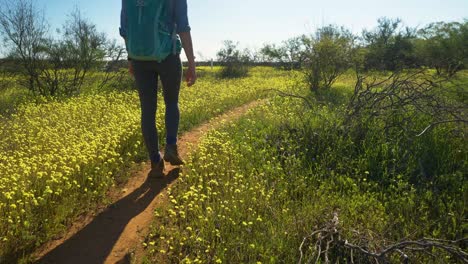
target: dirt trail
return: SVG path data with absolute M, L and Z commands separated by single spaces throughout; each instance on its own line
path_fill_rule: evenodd
M 112 201 L 116 201 L 95 215 L 84 216 L 72 226 L 64 237 L 49 243 L 39 250 L 36 255 L 37 263 L 69 264 L 76 263 L 84 264 L 103 263 L 129 263 L 133 262 L 140 263 L 143 252 L 142 243 L 148 234 L 154 211 L 165 203 L 165 189 L 176 181 L 179 175 L 180 169 L 176 167 L 166 166 L 165 174 L 167 174 L 165 179 L 151 179 L 147 177 L 150 168 L 148 164 L 144 169 L 134 174 L 124 187 L 111 193 Z M 211 129 L 218 127 L 223 120 L 232 121 L 245 114 L 247 110 L 261 103 L 261 101 L 254 101 L 229 111 L 201 125 L 182 135 L 179 140 L 179 151 L 182 158 L 186 158 L 191 145 L 197 145 L 202 135 Z

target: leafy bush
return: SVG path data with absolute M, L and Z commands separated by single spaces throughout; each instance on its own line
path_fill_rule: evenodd
M 442 22 L 429 24 L 426 28 L 422 29 L 419 33 L 423 38 L 423 40 L 419 41 L 418 56 L 423 64 L 436 70 L 438 75 L 444 75 L 448 77 L 452 77 L 458 72 L 463 69 L 468 65 L 468 20 L 463 23 L 456 22 L 446 23 Z
M 264 61 L 274 62 L 276 64 L 281 68 L 288 70 L 297 69 L 301 68 L 306 58 L 304 40 L 304 36 L 299 36 L 287 40 L 282 42 L 280 46 L 273 44 L 265 44 L 260 51 Z
M 414 50 L 414 45 L 413 40 L 417 37 L 414 29 L 409 28 L 401 29 L 402 20 L 398 19 L 379 18 L 378 21 L 378 26 L 374 29 L 370 31 L 364 29 L 363 36 L 367 50 L 368 50 L 365 62 L 365 66 L 367 70 L 381 70 L 393 71 L 405 68 L 409 68 L 417 66 Z
M 249 71 L 249 64 L 251 60 L 250 55 L 247 50 L 243 52 L 238 49 L 238 44 L 228 40 L 224 42 L 224 48 L 217 52 L 218 61 L 222 63 L 223 67 L 219 75 L 223 78 L 233 78 L 246 77 Z
M 308 38 L 304 38 L 306 49 L 304 53 L 305 59 L 303 71 L 305 75 L 306 81 L 309 85 L 311 90 L 315 92 L 320 88 L 330 88 L 337 78 L 352 66 L 352 59 L 351 54 L 353 48 L 354 38 L 350 31 L 331 25 L 318 29 L 314 36 Z

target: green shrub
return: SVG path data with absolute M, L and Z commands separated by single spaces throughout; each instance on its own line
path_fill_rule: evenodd
M 249 65 L 250 61 L 251 61 L 249 53 L 246 51 L 243 52 L 238 49 L 238 44 L 231 41 L 225 41 L 224 43 L 225 47 L 217 52 L 218 60 L 222 63 L 223 67 L 220 72 L 220 78 L 235 78 L 246 77 L 248 74 L 250 66 Z

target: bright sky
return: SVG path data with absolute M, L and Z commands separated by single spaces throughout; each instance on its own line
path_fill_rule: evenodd
M 417 26 L 421 27 L 431 22 L 442 21 L 460 21 L 468 17 L 468 0 L 347 0 L 327 0 L 323 1 L 309 0 L 188 0 L 190 21 L 196 56 L 200 59 L 216 58 L 216 51 L 220 49 L 223 41 L 228 39 L 240 42 L 242 47 L 259 48 L 265 43 L 278 43 L 288 38 L 305 33 L 312 32 L 318 27 L 331 23 L 345 26 L 357 34 L 364 28 L 374 28 L 378 17 L 401 18 L 406 25 L 413 27 Z M 52 30 L 59 27 L 73 8 L 76 5 L 88 19 L 95 23 L 100 31 L 104 31 L 111 38 L 121 39 L 118 32 L 121 4 L 121 0 L 36 0 L 39 7 L 44 9 Z

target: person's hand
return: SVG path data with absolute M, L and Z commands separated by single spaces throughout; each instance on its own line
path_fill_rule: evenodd
M 187 86 L 190 87 L 194 85 L 197 79 L 196 72 L 196 68 L 194 63 L 190 63 L 187 70 L 185 78 L 187 83 Z
M 132 61 L 128 61 L 128 68 L 129 74 L 133 76 L 134 74 L 134 70 Z

